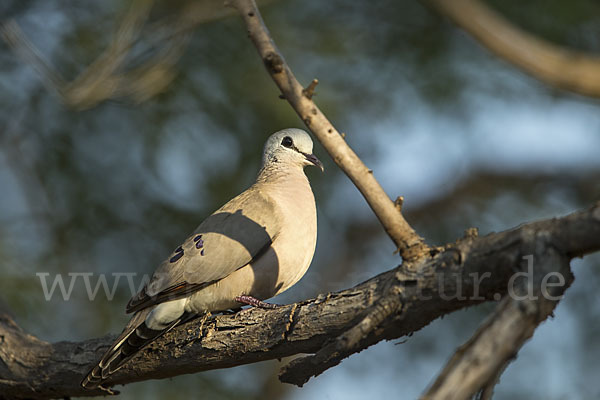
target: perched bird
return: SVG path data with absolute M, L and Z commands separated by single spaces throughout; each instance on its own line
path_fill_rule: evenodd
M 84 388 L 92 389 L 102 385 L 103 381 L 120 368 L 142 348 L 177 325 L 197 315 L 237 308 L 244 304 L 263 307 L 274 306 L 262 301 L 281 293 L 296 283 L 306 272 L 313 258 L 316 243 L 317 229 L 315 200 L 308 180 L 303 170 L 305 166 L 313 165 L 323 169 L 322 163 L 312 154 L 313 144 L 309 135 L 301 129 L 285 129 L 271 135 L 264 146 L 262 166 L 253 185 L 209 216 L 156 270 L 147 285 L 128 302 L 126 312 L 134 314 L 125 329 L 81 383 Z

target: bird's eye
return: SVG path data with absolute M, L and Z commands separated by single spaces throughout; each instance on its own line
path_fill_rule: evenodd
M 287 137 L 284 137 L 281 143 L 284 147 L 289 148 L 291 148 L 293 145 L 293 141 L 290 136 L 285 136 Z

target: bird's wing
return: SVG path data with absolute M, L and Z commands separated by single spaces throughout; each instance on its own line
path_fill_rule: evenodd
M 153 305 L 185 296 L 211 283 L 221 279 L 247 264 L 270 246 L 280 231 L 282 221 L 281 214 L 275 203 L 258 185 L 255 185 L 236 197 L 210 216 L 158 268 L 147 285 L 129 301 L 126 309 L 128 313 L 140 310 Z

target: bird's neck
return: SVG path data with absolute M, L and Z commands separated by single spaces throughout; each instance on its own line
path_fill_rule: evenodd
M 268 188 L 268 193 L 277 201 L 291 201 L 292 204 L 305 202 L 307 204 L 314 203 L 314 197 L 307 177 L 304 173 L 303 168 L 300 166 L 281 168 L 281 166 L 267 165 L 261 169 L 257 178 L 256 185 L 263 188 Z
M 256 187 L 271 198 L 278 205 L 284 216 L 284 218 L 290 222 L 291 226 L 296 226 L 297 221 L 303 221 L 303 225 L 316 227 L 316 209 L 314 196 L 308 179 L 304 172 L 302 167 L 298 166 L 281 168 L 281 167 L 266 166 L 261 169 L 257 178 Z
M 308 180 L 301 166 L 287 166 L 285 169 L 278 165 L 268 164 L 262 166 L 255 183 L 262 184 L 268 184 L 283 185 L 285 186 L 286 182 L 298 183 L 298 180 L 308 183 Z

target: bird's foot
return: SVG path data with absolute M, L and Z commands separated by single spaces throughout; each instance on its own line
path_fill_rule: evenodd
M 98 387 L 97 388 L 101 390 L 107 394 L 108 395 L 115 396 L 120 394 L 120 391 L 114 390 L 109 387 L 106 387 L 102 385 L 98 385 Z
M 237 296 L 234 300 L 240 303 L 256 307 L 268 309 L 275 309 L 283 306 L 283 305 L 267 303 L 251 296 L 245 295 L 241 295 L 243 296 Z

